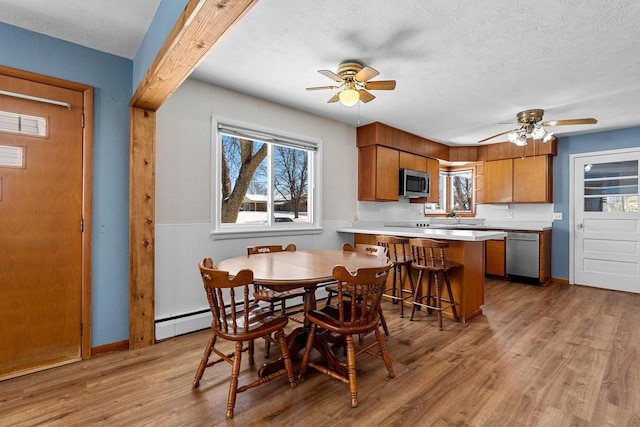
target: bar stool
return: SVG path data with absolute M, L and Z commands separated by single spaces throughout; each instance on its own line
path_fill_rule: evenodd
M 442 311 L 451 308 L 454 320 L 459 320 L 454 299 L 448 275 L 449 271 L 460 268 L 461 264 L 445 260 L 444 248 L 450 247 L 448 243 L 431 239 L 418 238 L 409 240 L 413 261 L 411 267 L 418 270 L 418 279 L 412 304 L 411 320 L 413 321 L 416 307 L 425 307 L 430 314 L 434 309 L 437 313 L 438 324 L 439 330 L 443 330 Z M 426 271 L 429 275 L 426 295 L 422 295 L 422 279 Z M 448 294 L 448 298 L 442 298 L 441 290 L 440 275 L 442 275 Z M 435 277 L 435 295 L 432 294 L 432 278 Z M 446 306 L 441 306 L 443 301 L 449 304 Z M 422 303 L 421 300 L 426 300 L 426 303 Z
M 404 301 L 412 297 L 415 292 L 415 288 L 410 268 L 412 261 L 412 257 L 406 253 L 405 245 L 410 242 L 408 238 L 383 235 L 376 235 L 377 246 L 381 246 L 387 249 L 387 254 L 390 260 L 393 264 L 393 274 L 392 285 L 384 290 L 383 295 L 391 299 L 394 304 L 400 303 L 400 317 L 404 317 Z M 410 285 L 410 290 L 404 289 L 403 285 L 402 274 L 403 267 L 408 276 Z

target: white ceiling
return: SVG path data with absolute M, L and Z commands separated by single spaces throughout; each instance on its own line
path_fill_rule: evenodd
M 640 3 L 636 0 L 539 0 L 535 2 L 516 0 L 414 0 L 394 1 L 368 0 L 338 1 L 262 0 L 228 33 L 192 77 L 356 126 L 378 121 L 447 144 L 475 144 L 478 140 L 515 127 L 515 114 L 523 109 L 544 108 L 546 120 L 596 117 L 597 125 L 559 126 L 552 129 L 558 136 L 640 126 Z M 160 0 L 27 0 L 0 0 L 0 21 L 16 25 L 129 58 L 133 58 Z M 376 100 L 349 108 L 326 102 L 335 91 L 306 92 L 304 87 L 331 85 L 332 81 L 316 72 L 320 69 L 334 70 L 343 60 L 357 60 L 380 71 L 376 80 L 396 79 L 396 91 L 375 91 Z

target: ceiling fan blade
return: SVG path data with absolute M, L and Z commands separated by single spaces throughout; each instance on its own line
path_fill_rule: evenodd
M 370 67 L 367 66 L 363 68 L 354 76 L 354 79 L 358 82 L 365 82 L 379 75 L 378 71 Z
M 339 93 L 336 93 L 333 97 L 328 100 L 327 103 L 334 103 L 339 101 Z
M 366 103 L 371 101 L 376 98 L 375 97 L 375 96 L 363 89 L 359 89 L 358 91 L 360 95 L 360 101 L 363 101 L 361 102 Z
M 329 89 L 337 89 L 341 86 L 322 86 L 318 87 L 311 87 L 305 89 L 308 91 L 324 90 Z
M 507 134 L 514 131 L 519 130 L 517 129 L 513 129 L 511 130 L 510 130 L 496 134 L 487 138 L 478 141 L 478 143 L 481 143 L 497 137 L 503 135 Z
M 582 118 L 580 119 L 570 119 L 564 120 L 548 121 L 541 123 L 543 127 L 544 126 L 552 126 L 569 125 L 592 124 L 597 124 L 597 119 L 593 118 Z
M 337 82 L 343 83 L 341 82 L 343 82 L 342 78 L 333 72 L 329 70 L 318 70 L 318 73 L 322 74 L 322 75 L 327 77 Z
M 394 90 L 396 86 L 396 81 L 394 80 L 382 80 L 380 81 L 373 81 L 365 83 L 364 88 L 370 90 Z

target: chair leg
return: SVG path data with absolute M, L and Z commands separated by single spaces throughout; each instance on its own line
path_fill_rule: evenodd
M 438 273 L 434 274 L 435 278 L 436 298 L 436 306 L 438 325 L 439 330 L 443 330 L 442 310 L 441 293 L 441 292 L 439 277 Z
M 249 355 L 249 362 L 252 366 L 255 362 L 254 357 L 254 348 L 255 350 L 254 344 L 254 340 L 250 340 L 248 346 L 249 344 L 249 351 L 248 349 Z
M 347 362 L 347 366 L 349 389 L 350 390 L 351 406 L 355 408 L 358 404 L 357 395 L 357 381 L 356 374 L 355 351 L 354 344 L 352 335 L 347 335 L 346 338 Z
M 400 305 L 400 317 L 404 319 L 404 302 L 403 285 L 402 276 L 402 265 L 398 266 L 399 277 L 399 281 L 398 294 L 399 299 L 398 301 Z M 395 289 L 394 292 L 395 294 Z
M 308 336 L 304 354 L 301 362 L 299 376 L 298 374 L 298 379 L 303 380 L 307 372 L 308 368 L 308 364 L 313 344 L 314 337 L 316 332 L 317 324 L 312 324 L 308 334 Z
M 240 368 L 241 361 L 242 347 L 242 342 L 238 341 L 235 345 L 235 351 L 233 361 L 231 379 L 229 387 L 229 391 L 228 396 L 226 418 L 228 419 L 232 419 L 234 415 L 234 410 L 236 398 L 236 394 L 238 387 L 238 380 Z
M 386 336 L 389 336 L 389 332 L 388 328 L 381 305 L 379 305 L 378 309 L 380 321 L 381 326 L 382 325 L 384 332 Z
M 282 357 L 287 373 L 291 389 L 296 387 L 295 377 L 287 343 L 285 337 L 284 331 L 281 329 L 276 332 L 276 336 L 278 339 L 280 344 Z
M 410 266 L 412 264 L 408 264 L 407 267 L 407 274 L 409 279 L 410 289 L 410 295 L 413 296 L 415 292 L 415 285 L 413 281 L 412 272 L 412 270 Z
M 271 335 L 268 335 L 270 336 L 264 338 L 265 340 L 265 346 L 264 351 L 265 357 L 267 360 L 270 356 L 270 343 Z
M 211 354 L 216 341 L 217 336 L 212 333 L 205 348 L 204 353 L 197 370 L 192 386 L 195 388 L 199 387 L 200 381 L 207 366 L 209 358 Z
M 395 372 L 392 365 L 391 359 L 388 353 L 385 341 L 380 333 L 380 329 L 376 328 L 375 333 L 382 355 L 383 360 L 388 371 L 390 378 L 395 378 Z
M 448 275 L 445 271 L 444 276 L 444 277 L 447 289 L 449 294 L 450 304 L 452 304 L 451 308 L 454 319 L 454 320 L 459 321 L 459 318 L 457 313 L 456 304 L 453 295 L 450 283 L 448 276 Z
M 416 283 L 413 299 L 411 315 L 410 320 L 414 320 L 414 316 L 417 305 L 416 303 L 419 303 L 421 298 L 421 291 L 423 275 L 423 270 L 420 270 L 418 274 L 417 285 Z
M 435 301 L 435 297 L 433 297 L 432 288 L 433 279 L 434 273 L 430 270 L 428 274 L 427 297 L 426 295 L 427 301 L 427 305 L 429 306 L 433 306 Z M 427 311 L 430 315 L 433 311 L 433 308 L 427 307 Z M 436 283 L 437 281 L 437 274 L 436 276 Z

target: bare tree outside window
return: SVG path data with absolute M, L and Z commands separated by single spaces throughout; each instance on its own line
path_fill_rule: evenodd
M 470 172 L 452 174 L 451 178 L 452 206 L 454 211 L 472 211 L 472 199 L 473 192 L 472 177 L 472 173 Z
M 309 207 L 309 164 L 312 158 L 311 151 L 294 147 L 244 138 L 221 133 L 221 163 L 220 180 L 222 193 L 220 224 L 247 224 L 260 225 L 284 222 L 310 222 Z
M 289 203 L 295 219 L 299 218 L 300 209 L 303 204 L 308 193 L 308 152 L 292 148 L 280 146 L 274 146 L 274 185 L 277 192 L 282 198 Z
M 243 139 L 222 135 L 222 166 L 221 170 L 222 194 L 221 223 L 236 223 L 241 208 L 248 190 L 251 186 L 256 172 L 266 157 L 268 149 L 266 144 L 246 139 Z M 253 186 L 260 185 L 254 182 Z

